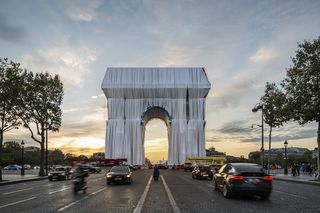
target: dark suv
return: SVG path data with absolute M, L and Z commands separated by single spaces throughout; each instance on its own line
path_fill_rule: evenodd
M 192 174 L 192 178 L 195 179 L 208 179 L 212 180 L 213 178 L 213 174 L 209 166 L 197 166 L 193 169 Z

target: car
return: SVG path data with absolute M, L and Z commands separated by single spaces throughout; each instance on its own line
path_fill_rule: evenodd
M 135 167 L 129 164 L 124 164 L 121 166 L 128 166 L 129 167 L 131 171 L 135 171 L 137 169 Z
M 192 174 L 192 178 L 195 179 L 208 179 L 212 180 L 213 178 L 213 174 L 209 166 L 201 165 L 199 166 L 197 166 L 193 169 Z
M 21 170 L 22 167 L 18 165 L 14 164 L 15 165 L 9 165 L 3 168 L 5 170 L 15 170 L 16 171 Z
M 230 163 L 222 166 L 218 172 L 214 174 L 213 183 L 214 189 L 217 191 L 222 191 L 224 197 L 229 198 L 235 195 L 243 194 L 252 195 L 257 195 L 264 199 L 268 199 L 272 191 L 272 183 L 273 177 L 266 174 L 264 169 L 260 165 L 249 163 Z
M 131 184 L 132 182 L 132 173 L 131 169 L 127 166 L 114 166 L 107 172 L 106 177 L 106 181 L 108 186 L 109 185 L 112 183 L 127 183 Z
M 193 168 L 192 163 L 185 163 L 184 166 L 184 172 L 188 171 L 192 172 Z
M 65 180 L 72 179 L 73 177 L 73 171 L 71 167 L 69 166 L 63 166 L 59 167 L 55 167 L 55 169 L 51 171 L 48 175 L 49 182 L 55 179 L 60 180 Z

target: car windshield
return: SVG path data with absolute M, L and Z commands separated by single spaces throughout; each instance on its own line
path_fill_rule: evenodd
M 200 169 L 199 167 L 200 171 L 205 172 L 210 170 L 210 167 L 200 167 Z
M 110 171 L 113 172 L 127 172 L 128 171 L 128 167 L 124 166 L 114 166 L 116 167 L 112 167 Z
M 65 171 L 66 169 L 62 167 L 58 168 L 56 168 L 55 171 Z
M 263 173 L 264 171 L 262 167 L 258 165 L 233 165 L 235 169 L 239 172 L 248 172 L 259 173 Z

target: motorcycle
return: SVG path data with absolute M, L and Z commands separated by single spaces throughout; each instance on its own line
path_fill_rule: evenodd
M 86 182 L 81 179 L 83 178 L 78 177 L 80 178 L 76 178 L 73 182 L 74 186 L 73 191 L 74 194 L 77 194 L 77 192 L 82 190 L 84 194 L 85 192 L 86 194 L 87 185 L 86 187 Z

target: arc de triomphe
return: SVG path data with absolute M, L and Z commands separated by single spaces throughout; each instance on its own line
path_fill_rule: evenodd
M 106 134 L 106 139 L 105 154 L 106 158 L 127 158 L 129 164 L 140 165 L 144 164 L 145 155 L 144 152 L 144 143 L 145 127 L 149 120 L 156 118 L 162 119 L 166 123 L 168 135 L 169 148 L 168 153 L 168 164 L 183 164 L 188 156 L 205 156 L 205 99 L 211 87 L 205 72 L 205 68 L 108 68 L 102 83 L 102 88 L 107 99 L 108 116 Z

